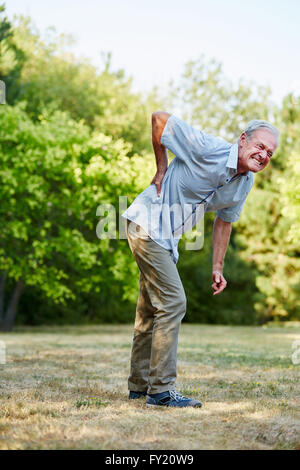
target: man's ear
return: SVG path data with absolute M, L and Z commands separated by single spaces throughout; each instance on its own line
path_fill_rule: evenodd
M 240 137 L 239 142 L 241 145 L 242 143 L 242 147 L 244 145 L 247 139 L 247 136 L 245 132 L 243 132 Z

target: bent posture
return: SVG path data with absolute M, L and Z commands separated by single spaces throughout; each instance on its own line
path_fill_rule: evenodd
M 201 402 L 183 396 L 175 390 L 178 334 L 181 321 L 186 311 L 186 297 L 176 266 L 178 259 L 178 242 L 188 223 L 195 225 L 197 209 L 201 205 L 205 212 L 213 210 L 217 213 L 213 229 L 212 287 L 214 295 L 220 294 L 225 288 L 227 283 L 223 275 L 224 259 L 231 232 L 231 224 L 239 219 L 245 201 L 254 181 L 254 174 L 264 169 L 268 164 L 278 144 L 279 132 L 267 121 L 257 120 L 251 121 L 236 144 L 229 143 L 224 140 L 195 129 L 182 120 L 165 112 L 155 112 L 152 116 L 152 141 L 156 159 L 157 171 L 149 187 L 139 195 L 123 215 L 127 220 L 127 236 L 130 247 L 140 270 L 140 283 L 132 349 L 130 375 L 128 380 L 129 398 L 135 399 L 147 395 L 146 406 L 156 406 L 201 407 Z M 168 167 L 167 148 L 176 156 Z

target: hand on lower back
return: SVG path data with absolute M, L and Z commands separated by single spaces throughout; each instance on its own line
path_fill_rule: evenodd
M 161 192 L 161 185 L 167 169 L 164 170 L 160 172 L 157 172 L 151 182 L 151 184 L 155 184 L 157 191 L 157 195 L 160 196 Z

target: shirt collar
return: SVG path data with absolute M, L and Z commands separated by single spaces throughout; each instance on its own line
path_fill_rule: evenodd
M 233 144 L 230 150 L 229 157 L 228 156 L 226 167 L 227 167 L 236 171 L 237 171 L 238 161 L 238 143 L 234 144 Z M 249 172 L 241 173 L 241 176 L 248 176 L 250 172 L 248 171 Z
M 231 168 L 235 170 L 237 170 L 238 158 L 238 144 L 236 143 L 237 144 L 233 144 L 230 150 L 229 156 L 227 162 L 226 167 Z

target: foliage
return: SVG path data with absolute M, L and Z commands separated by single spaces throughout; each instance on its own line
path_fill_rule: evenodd
M 43 38 L 29 18 L 19 17 L 11 22 L 0 7 L 0 79 L 5 81 L 7 105 L 0 106 L 0 193 L 2 203 L 0 209 L 0 322 L 4 314 L 4 307 L 15 309 L 22 294 L 17 322 L 27 324 L 50 323 L 120 322 L 133 319 L 138 291 L 138 271 L 126 240 L 97 238 L 96 229 L 100 220 L 96 212 L 99 204 L 109 204 L 116 209 L 116 229 L 119 234 L 119 196 L 128 196 L 128 203 L 149 184 L 155 171 L 155 160 L 152 153 L 150 120 L 152 111 L 162 109 L 178 115 L 195 126 L 234 142 L 250 119 L 261 118 L 276 123 L 281 133 L 280 145 L 269 166 L 255 177 L 255 185 L 248 198 L 240 220 L 234 224 L 224 270 L 228 283 L 227 291 L 216 297 L 211 294 L 211 238 L 213 215 L 208 213 L 205 218 L 205 246 L 200 252 L 184 251 L 184 240 L 180 245 L 179 269 L 188 298 L 188 312 L 184 321 L 239 324 L 258 324 L 271 319 L 300 319 L 299 235 L 300 205 L 299 199 L 300 99 L 292 94 L 287 95 L 279 108 L 270 101 L 270 90 L 242 80 L 233 84 L 224 75 L 221 63 L 203 58 L 187 63 L 179 82 L 170 84 L 168 96 L 161 98 L 157 89 L 145 96 L 131 92 L 131 81 L 123 70 L 111 71 L 111 54 L 103 54 L 104 65 L 100 71 L 85 58 L 76 58 L 70 52 L 71 38 L 49 29 Z
M 170 103 L 180 109 L 186 119 L 209 132 L 220 135 L 230 141 L 234 141 L 249 120 L 254 118 L 276 120 L 281 132 L 281 144 L 268 168 L 255 176 L 255 184 L 246 202 L 240 220 L 235 224 L 225 262 L 225 275 L 228 280 L 228 289 L 217 298 L 213 298 L 210 291 L 211 279 L 210 267 L 211 263 L 211 236 L 212 218 L 206 214 L 205 245 L 201 253 L 181 251 L 179 265 L 188 300 L 188 311 L 187 320 L 215 323 L 249 324 L 265 322 L 274 319 L 300 319 L 299 289 L 299 228 L 299 180 L 298 176 L 300 109 L 299 102 L 292 96 L 286 97 L 281 110 L 270 104 L 267 89 L 241 83 L 235 86 L 224 77 L 221 65 L 214 61 L 206 63 L 202 58 L 197 62 L 187 63 L 182 79 L 176 87 L 173 83 L 173 92 Z
M 227 252 L 224 271 L 224 275 L 228 282 L 228 287 L 221 295 L 213 297 L 211 273 L 212 254 L 211 250 L 212 242 L 212 234 L 213 218 L 212 214 L 206 214 L 205 219 L 205 237 L 203 249 L 200 251 L 184 251 L 184 244 L 181 245 L 178 267 L 185 289 L 188 303 L 187 314 L 184 321 L 191 322 L 196 322 L 214 324 L 239 324 L 244 325 L 257 323 L 257 319 L 254 308 L 255 298 L 258 294 L 258 290 L 255 285 L 255 278 L 256 272 L 255 267 L 246 259 L 241 259 L 241 247 L 236 245 L 235 228 L 233 231 Z
M 78 295 L 92 293 L 104 298 L 103 304 L 107 303 L 107 293 L 114 291 L 118 298 L 130 299 L 137 284 L 129 278 L 124 287 L 124 277 L 130 272 L 138 273 L 127 249 L 124 253 L 124 242 L 118 243 L 114 240 L 105 239 L 97 240 L 95 230 L 97 205 L 108 201 L 118 208 L 118 196 L 141 190 L 138 177 L 146 159 L 137 155 L 129 158 L 130 144 L 91 131 L 81 122 L 75 122 L 65 113 L 59 111 L 49 114 L 40 115 L 39 122 L 32 122 L 26 113 L 24 104 L 13 107 L 7 106 L 0 107 L 0 191 L 2 203 L 0 210 L 2 225 L 0 240 L 0 271 L 15 281 L 22 279 L 26 286 L 31 286 L 53 302 L 64 303 L 69 299 L 78 300 Z M 111 165 L 114 170 L 109 172 Z
M 248 209 L 242 213 L 241 221 L 238 227 L 238 237 L 244 247 L 241 257 L 252 260 L 257 268 L 256 285 L 262 297 L 258 297 L 255 306 L 258 318 L 262 321 L 274 319 L 300 319 L 300 274 L 299 241 L 300 237 L 299 220 L 300 213 L 299 206 L 299 151 L 300 147 L 299 132 L 300 102 L 296 97 L 290 96 L 284 100 L 280 116 L 278 117 L 281 134 L 281 145 L 270 166 L 266 172 L 259 174 L 257 188 L 250 193 L 248 200 Z
M 220 136 L 231 141 L 237 138 L 250 120 L 255 118 L 266 119 L 270 118 L 276 109 L 270 100 L 270 89 L 240 80 L 237 84 L 232 83 L 223 73 L 222 65 L 215 60 L 206 61 L 202 55 L 197 61 L 191 61 L 186 64 L 182 75 L 177 84 L 171 82 L 170 88 L 169 104 L 171 108 L 179 110 L 183 118 L 196 127 L 203 129 L 208 133 Z
M 11 87 L 11 76 L 9 67 L 7 73 L 2 73 L 4 79 L 7 83 L 7 100 L 9 104 L 14 104 L 20 101 L 26 101 L 26 111 L 33 119 L 37 119 L 45 106 L 67 111 L 74 120 L 84 120 L 87 125 L 115 138 L 122 138 L 132 143 L 133 152 L 146 153 L 151 149 L 151 140 L 149 136 L 150 121 L 149 117 L 150 111 L 157 100 L 154 94 L 143 98 L 138 94 L 131 93 L 131 79 L 127 79 L 123 70 L 111 71 L 111 54 L 103 54 L 104 67 L 100 73 L 86 58 L 75 58 L 68 50 L 72 42 L 72 37 L 64 35 L 57 36 L 55 29 L 48 30 L 45 38 L 42 37 L 30 19 L 20 16 L 15 22 L 7 54 L 13 54 L 13 49 L 20 51 L 19 55 L 11 58 L 12 63 L 20 70 L 20 78 L 18 82 L 18 87 Z

